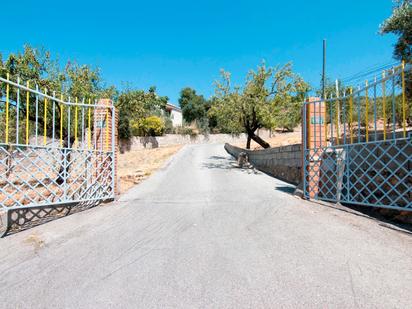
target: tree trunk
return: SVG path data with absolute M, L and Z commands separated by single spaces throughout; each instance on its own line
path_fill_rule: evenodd
M 63 149 L 60 167 L 59 169 L 59 173 L 56 180 L 56 183 L 60 185 L 64 183 L 64 181 L 68 179 L 70 166 L 71 156 L 71 149 L 67 149 L 68 145 L 69 146 L 67 133 L 63 140 Z M 75 139 L 76 138 L 72 137 L 70 139 L 70 145 L 72 148 L 73 142 L 74 144 Z
M 268 143 L 258 136 L 253 133 L 255 132 L 248 132 L 248 138 L 250 138 L 256 142 L 257 143 L 264 148 L 270 148 L 270 144 Z
M 251 142 L 251 138 L 248 134 L 247 138 L 246 149 L 250 149 Z

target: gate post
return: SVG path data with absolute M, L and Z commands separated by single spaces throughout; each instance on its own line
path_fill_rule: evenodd
M 302 128 L 303 150 L 302 156 L 303 160 L 304 194 L 306 197 L 315 198 L 319 192 L 320 180 L 321 177 L 320 170 L 323 153 L 327 144 L 326 103 L 318 97 L 310 97 L 305 103 Z
M 93 134 L 96 142 L 96 150 L 103 152 L 112 153 L 111 165 L 109 169 L 106 170 L 107 176 L 111 178 L 111 186 L 113 190 L 114 199 L 119 193 L 118 170 L 118 154 L 119 150 L 118 135 L 118 113 L 111 100 L 109 99 L 100 99 L 97 103 L 97 105 L 94 111 L 94 130 Z M 108 167 L 104 165 L 96 166 L 97 174 L 99 174 Z M 96 160 L 96 163 L 103 161 L 104 155 L 100 155 L 100 160 Z

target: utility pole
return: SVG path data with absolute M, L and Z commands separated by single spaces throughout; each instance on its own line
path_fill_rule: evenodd
M 326 79 L 326 39 L 323 39 L 323 59 L 322 76 L 322 96 L 325 101 L 326 99 L 325 87 Z

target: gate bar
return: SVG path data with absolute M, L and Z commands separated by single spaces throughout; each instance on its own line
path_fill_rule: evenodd
M 336 91 L 336 99 L 335 103 L 336 115 L 336 132 L 337 136 L 336 143 L 338 146 L 340 143 L 340 108 L 339 91 L 339 87 L 338 80 L 335 81 Z
M 376 92 L 376 86 L 377 80 L 375 76 L 374 82 L 373 93 L 374 97 L 373 101 L 374 107 L 374 139 L 376 142 L 377 138 L 377 109 Z
M 52 120 L 53 124 L 52 131 L 52 142 L 54 145 L 55 137 L 55 100 L 53 100 L 52 111 Z M 55 91 L 53 91 L 53 98 L 55 98 Z
M 365 85 L 366 86 L 365 89 L 365 130 L 366 142 L 370 141 L 369 140 L 369 125 L 368 127 L 369 121 L 369 106 L 368 89 L 368 80 L 366 80 Z
M 28 146 L 29 142 L 29 110 L 30 92 L 28 91 L 26 91 L 26 143 Z M 27 89 L 29 86 L 29 81 L 27 81 L 26 83 Z
M 60 104 L 60 146 L 63 147 L 63 127 L 64 111 L 64 104 Z M 61 100 L 63 100 L 63 94 L 61 94 L 60 97 Z
M 332 95 L 330 95 L 330 101 L 329 99 L 330 105 L 330 120 L 331 128 L 331 132 L 330 136 L 332 144 L 331 142 L 332 145 L 333 143 L 333 137 L 334 139 L 333 130 L 333 120 L 334 122 L 333 115 L 333 107 L 332 102 L 331 98 L 332 100 Z
M 395 70 L 393 67 L 392 72 L 392 120 L 393 118 L 392 127 L 393 127 L 392 130 L 393 139 L 397 138 L 396 137 L 396 110 L 395 91 Z
M 35 141 L 36 147 L 38 144 L 38 116 L 39 108 L 38 110 L 39 96 L 38 86 L 36 83 L 36 91 L 35 96 L 36 94 L 35 109 Z
M 401 65 L 401 69 L 402 91 L 402 113 L 403 133 L 403 137 L 406 138 L 406 107 L 405 88 L 405 61 L 403 60 Z
M 306 155 L 307 149 L 307 105 L 303 104 L 303 153 L 303 170 L 302 168 L 303 174 L 303 187 L 304 197 L 308 199 L 307 192 L 307 186 L 306 181 L 307 173 L 306 169 L 307 163 L 307 153 Z
M 360 143 L 361 131 L 360 132 L 361 122 L 361 118 L 360 99 L 360 86 L 358 86 L 357 100 L 358 122 L 358 143 Z
M 44 129 L 43 136 L 44 134 L 43 142 L 44 140 L 44 145 L 48 144 L 47 143 L 47 99 L 48 98 L 44 97 Z M 45 88 L 44 91 L 45 94 L 47 94 L 47 88 Z
M 111 140 L 112 146 L 111 144 L 112 152 L 112 187 L 113 197 L 115 197 L 116 191 L 115 193 L 115 189 L 116 183 L 115 185 L 116 178 L 115 180 L 116 173 L 115 175 L 116 165 L 116 151 L 115 146 L 116 148 L 115 141 L 115 120 L 116 114 L 115 109 L 113 103 L 112 106 L 112 129 L 111 136 L 112 142 Z
M 382 95 L 383 113 L 384 122 L 383 129 L 383 135 L 385 141 L 386 139 L 386 121 L 387 123 L 386 114 L 386 84 L 385 75 L 385 71 L 383 71 L 382 74 Z
M 20 87 L 18 87 L 17 90 L 16 108 L 16 142 L 18 145 L 19 141 L 19 126 L 20 102 Z M 17 83 L 19 86 L 20 82 L 20 77 L 17 77 Z
M 70 136 L 71 130 L 71 106 L 68 106 L 68 123 L 67 128 L 68 126 L 68 131 L 67 142 L 68 148 L 71 148 Z M 70 103 L 71 97 L 68 98 L 68 99 Z
M 351 143 L 353 143 L 353 130 L 352 126 L 353 122 L 353 100 L 352 87 L 350 87 L 349 92 L 350 92 L 349 101 L 349 114 L 350 112 L 349 119 L 350 117 L 349 121 L 350 139 Z
M 8 144 L 9 136 L 9 89 L 9 83 L 7 83 L 7 82 L 9 79 L 9 73 L 7 73 L 6 89 L 6 133 L 5 140 L 6 144 Z

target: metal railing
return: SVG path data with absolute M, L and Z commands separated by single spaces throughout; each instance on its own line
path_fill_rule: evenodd
M 385 70 L 379 78 L 375 77 L 372 81 L 366 80 L 364 85 L 355 87 L 347 86 L 342 89 L 337 89 L 335 94 L 324 100 L 320 99 L 313 101 L 304 103 L 304 107 L 310 104 L 315 117 L 322 115 L 321 106 L 324 104 L 326 108 L 326 113 L 324 121 L 325 128 L 319 133 L 312 136 L 317 139 L 315 145 L 341 145 L 381 140 L 394 139 L 400 135 L 396 132 L 401 132 L 403 138 L 407 138 L 408 122 L 412 121 L 412 93 L 408 93 L 409 99 L 407 98 L 406 89 L 407 83 L 412 84 L 412 66 L 403 64 L 389 70 Z
M 97 201 L 114 198 L 115 175 L 114 166 L 115 145 L 114 141 L 115 111 L 113 104 L 100 104 L 90 99 L 74 100 L 44 89 L 29 81 L 22 82 L 19 78 L 13 81 L 8 74 L 6 78 L 0 77 L 0 210 L 24 209 L 49 205 L 60 205 L 91 201 Z
M 114 113 L 114 109 L 113 105 L 108 105 L 104 106 L 97 104 L 97 101 L 92 102 L 90 98 L 87 101 L 84 97 L 80 102 L 77 97 L 72 102 L 70 96 L 66 102 L 62 95 L 56 98 L 56 92 L 52 92 L 51 96 L 45 88 L 42 93 L 37 84 L 34 88 L 30 88 L 30 82 L 21 83 L 19 77 L 15 83 L 7 77 L 7 79 L 0 77 L 0 85 L 3 84 L 0 100 L 3 106 L 0 105 L 0 113 L 2 112 L 4 126 L 0 127 L 0 144 L 20 146 L 31 145 L 29 138 L 35 136 L 34 145 L 38 146 L 41 145 L 46 146 L 58 140 L 61 148 L 77 149 L 75 142 L 81 145 L 83 149 L 101 151 L 105 150 L 107 151 L 112 150 L 109 148 L 111 137 L 107 131 L 106 135 L 92 138 L 93 121 L 93 116 L 96 110 L 106 109 L 106 120 Z M 40 136 L 44 143 L 39 143 L 38 139 Z

